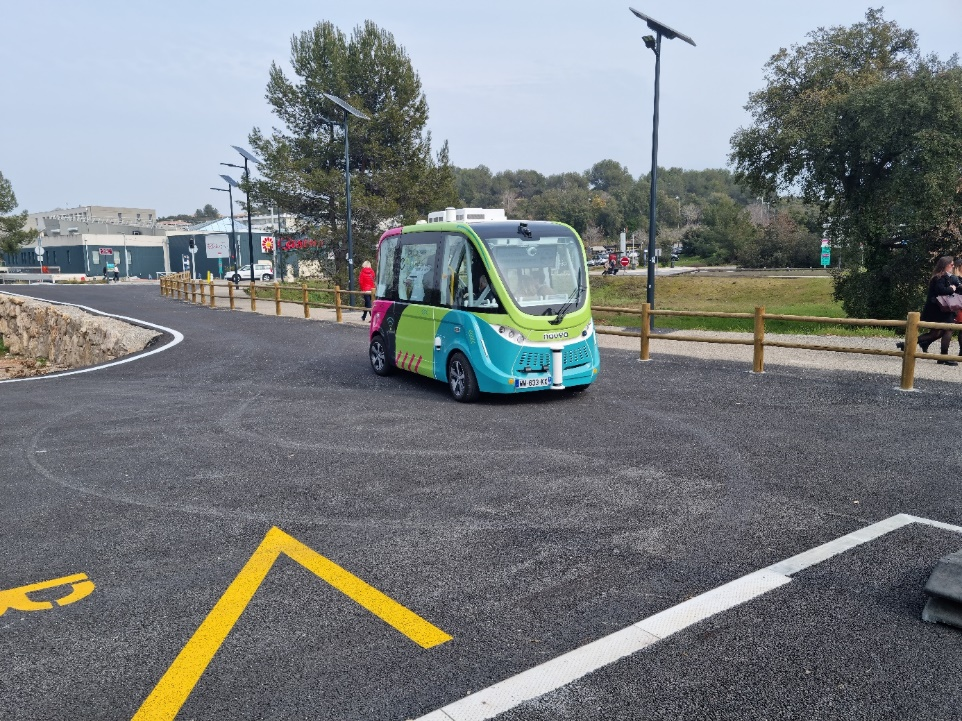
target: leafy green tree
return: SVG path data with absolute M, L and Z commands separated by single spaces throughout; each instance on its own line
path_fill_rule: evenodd
M 685 232 L 682 243 L 684 255 L 702 257 L 712 264 L 730 263 L 737 262 L 741 255 L 751 255 L 753 246 L 757 243 L 760 233 L 758 226 L 752 223 L 747 210 L 727 195 L 719 193 L 714 196 L 711 202 L 704 210 L 703 224 L 689 229 Z
M 346 268 L 346 205 L 344 155 L 343 110 L 323 96 L 323 92 L 342 98 L 370 119 L 349 118 L 349 132 L 354 258 L 372 258 L 378 236 L 386 224 L 412 223 L 433 211 L 457 203 L 456 177 L 449 163 L 447 143 L 433 156 L 430 133 L 426 129 L 428 106 L 419 79 L 404 48 L 389 33 L 368 20 L 348 38 L 330 22 L 323 22 L 291 39 L 291 64 L 295 77 L 292 81 L 276 63 L 271 67 L 266 97 L 282 126 L 268 134 L 255 127 L 248 140 L 263 162 L 258 169 L 262 179 L 252 183 L 255 196 L 273 201 L 306 221 L 303 231 L 325 243 L 326 252 L 335 251 L 334 271 L 343 279 Z
M 739 129 L 732 139 L 735 178 L 754 192 L 770 198 L 780 191 L 797 191 L 806 202 L 817 206 L 835 247 L 841 252 L 843 270 L 835 275 L 835 292 L 850 315 L 869 317 L 898 317 L 918 307 L 935 256 L 960 252 L 962 204 L 962 72 L 954 57 L 947 62 L 919 55 L 916 33 L 884 20 L 881 10 L 869 10 L 861 24 L 812 31 L 806 44 L 779 51 L 766 65 L 767 87 L 750 95 L 747 107 L 755 120 L 750 127 Z
M 205 220 L 215 220 L 222 217 L 217 209 L 210 204 L 206 204 L 202 209 L 197 209 L 194 214 L 193 218 L 200 221 Z
M 12 214 L 18 205 L 11 183 L 0 173 L 0 253 L 16 253 L 26 244 L 38 236 L 37 230 L 25 229 L 28 214 L 26 210 L 18 214 Z

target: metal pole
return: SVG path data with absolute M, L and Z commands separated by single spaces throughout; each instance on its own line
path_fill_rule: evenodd
M 346 187 L 346 211 L 348 254 L 348 291 L 353 291 L 353 276 L 354 270 L 352 224 L 351 208 L 350 172 L 349 165 L 348 115 L 347 110 L 345 110 L 343 124 L 345 135 L 345 165 Z M 353 295 L 349 294 L 348 301 L 350 306 L 353 306 Z
M 129 280 L 129 257 L 127 249 L 126 238 L 126 234 L 123 232 L 124 253 L 125 267 L 125 278 Z
M 657 156 L 658 146 L 659 104 L 660 80 L 660 55 L 662 36 L 661 32 L 657 32 L 655 52 L 656 58 L 654 100 L 651 185 L 650 190 L 650 210 L 647 278 L 647 295 L 646 300 L 651 308 L 655 308 L 655 277 L 656 259 L 655 255 L 656 223 Z M 654 316 L 650 316 L 650 328 L 654 331 Z
M 234 260 L 237 265 L 235 266 L 235 270 L 240 267 L 239 262 L 239 247 L 238 247 L 233 209 L 232 192 L 232 187 L 230 183 L 228 183 L 228 188 L 230 208 L 231 225 L 232 229 L 231 237 L 234 254 Z
M 274 275 L 276 281 L 277 279 L 279 260 L 279 233 L 280 215 L 279 208 L 277 208 L 277 223 L 274 232 L 273 259 Z
M 247 202 L 247 219 L 250 257 L 250 282 L 254 284 L 254 249 L 252 231 L 252 211 L 249 194 L 250 184 L 248 161 L 246 156 L 244 167 L 247 186 L 246 194 Z

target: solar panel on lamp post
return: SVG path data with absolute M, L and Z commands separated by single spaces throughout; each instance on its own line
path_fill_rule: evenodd
M 344 111 L 343 120 L 341 124 L 344 132 L 345 148 L 345 172 L 346 194 L 346 219 L 348 254 L 348 288 L 349 294 L 353 289 L 354 264 L 351 207 L 350 173 L 349 154 L 348 121 L 348 116 L 352 115 L 360 119 L 367 120 L 371 119 L 339 97 L 323 92 L 324 97 L 337 105 Z M 353 306 L 353 295 L 349 295 L 349 304 Z
M 247 220 L 250 260 L 250 283 L 255 283 L 254 250 L 252 230 L 252 210 L 250 202 L 250 183 L 249 162 L 259 165 L 261 161 L 244 149 L 237 146 L 230 146 L 244 158 L 244 165 L 246 188 Z
M 630 7 L 628 9 L 637 17 L 646 22 L 648 28 L 656 33 L 656 37 L 644 36 L 643 40 L 645 44 L 656 55 L 652 147 L 652 161 L 649 218 L 649 233 L 647 275 L 647 302 L 650 308 L 654 309 L 654 292 L 656 259 L 655 255 L 657 166 L 659 108 L 660 78 L 660 63 L 661 41 L 663 36 L 670 40 L 678 38 L 695 47 L 695 42 L 689 37 Z M 654 316 L 650 316 L 650 329 L 654 331 Z

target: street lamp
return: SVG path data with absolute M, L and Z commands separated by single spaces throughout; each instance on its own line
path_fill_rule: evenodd
M 232 230 L 231 235 L 232 240 L 231 244 L 235 246 L 235 257 L 240 254 L 236 254 L 236 233 L 233 209 L 232 192 L 232 187 L 239 187 L 238 183 L 230 176 L 221 174 L 220 176 L 228 185 L 227 189 L 211 187 L 210 189 L 222 192 L 229 192 L 229 198 L 231 225 Z
M 682 205 L 680 196 L 675 196 L 675 198 L 678 202 L 679 206 L 679 228 L 681 228 L 683 219 L 682 216 Z
M 245 173 L 246 193 L 247 217 L 250 260 L 250 280 L 253 284 L 255 280 L 254 275 L 255 271 L 254 264 L 254 250 L 252 230 L 252 209 L 250 201 L 250 185 L 249 162 L 259 165 L 260 161 L 250 153 L 244 149 L 237 146 L 230 146 L 244 158 L 244 164 L 243 168 Z M 240 167 L 225 163 L 221 163 L 233 167 Z
M 348 292 L 353 291 L 354 264 L 351 207 L 348 125 L 348 116 L 352 115 L 360 119 L 369 120 L 370 118 L 340 98 L 327 93 L 322 93 L 324 97 L 337 105 L 344 111 L 343 120 L 340 124 L 344 132 L 345 150 L 346 213 L 348 253 Z M 353 295 L 349 293 L 349 302 L 353 307 Z
M 656 57 L 654 99 L 651 181 L 647 281 L 647 301 L 650 307 L 654 307 L 654 281 L 656 262 L 655 254 L 656 220 L 657 155 L 658 143 L 660 77 L 660 55 L 662 36 L 671 39 L 679 38 L 695 47 L 695 42 L 689 37 L 632 8 L 628 8 L 637 17 L 647 23 L 648 28 L 656 33 L 656 37 L 644 36 L 643 40 L 646 47 L 653 51 Z M 650 320 L 650 328 L 654 330 L 654 315 Z

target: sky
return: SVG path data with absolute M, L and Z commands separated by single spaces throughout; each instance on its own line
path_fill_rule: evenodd
M 12 184 L 21 209 L 33 212 L 85 205 L 155 208 L 160 216 L 192 212 L 208 203 L 227 213 L 227 196 L 209 187 L 225 187 L 218 174 L 238 172 L 219 163 L 241 163 L 232 145 L 246 147 L 250 130 L 278 125 L 264 98 L 270 65 L 275 62 L 289 74 L 290 38 L 328 20 L 348 35 L 367 19 L 390 32 L 408 54 L 427 98 L 434 151 L 447 139 L 452 163 L 460 167 L 486 166 L 492 171 L 530 169 L 544 173 L 583 172 L 602 159 L 614 159 L 637 177 L 650 171 L 655 58 L 640 39 L 651 31 L 629 11 L 629 5 L 692 38 L 697 46 L 665 39 L 662 48 L 658 165 L 689 169 L 726 168 L 732 133 L 751 122 L 744 108 L 750 93 L 764 87 L 764 64 L 781 48 L 804 43 L 810 30 L 862 21 L 868 8 L 885 6 L 885 18 L 918 32 L 920 49 L 945 59 L 962 49 L 962 2 L 958 0 L 805 0 L 596 0 L 570 3 L 557 0 L 489 0 L 485 3 L 453 3 L 448 0 L 279 0 L 273 3 L 247 1 L 37 0 L 5 3 L 0 16 L 5 35 L 0 43 L 0 171 Z

